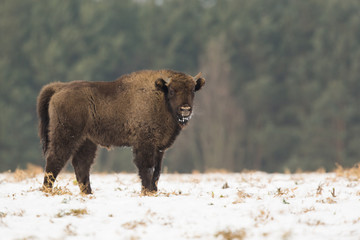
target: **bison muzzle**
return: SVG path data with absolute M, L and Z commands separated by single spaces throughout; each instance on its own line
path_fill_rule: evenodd
M 76 81 L 65 83 L 57 82 L 46 85 L 41 90 L 37 100 L 37 109 L 39 120 L 39 134 L 43 147 L 43 151 L 46 162 L 45 175 L 43 185 L 44 189 L 51 189 L 57 176 L 68 160 L 71 159 L 80 188 L 82 192 L 88 194 L 92 193 L 89 177 L 91 164 L 93 163 L 98 145 L 107 147 L 114 146 L 128 146 L 133 148 L 134 162 L 138 169 L 142 184 L 142 192 L 157 191 L 157 183 L 159 179 L 164 151 L 170 147 L 181 130 L 188 122 L 192 115 L 194 95 L 205 83 L 205 79 L 199 74 L 194 77 L 186 74 L 169 70 L 150 71 L 146 70 L 125 75 L 112 82 L 98 82 Z

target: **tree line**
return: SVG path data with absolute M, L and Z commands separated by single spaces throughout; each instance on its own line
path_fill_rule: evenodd
M 111 81 L 123 74 L 142 69 L 174 69 L 194 75 L 201 70 L 207 81 L 205 87 L 197 96 L 194 116 L 186 130 L 179 137 L 164 159 L 164 164 L 169 171 L 188 172 L 222 168 L 231 171 L 254 169 L 272 172 L 290 169 L 314 170 L 320 168 L 332 170 L 336 163 L 346 166 L 352 166 L 360 160 L 360 35 L 360 4 L 355 0 L 310 0 L 306 1 L 286 0 L 196 0 L 192 1 L 174 0 L 117 1 L 113 0 L 38 1 L 2 0 L 0 7 L 0 171 L 12 170 L 30 163 L 44 166 L 37 132 L 36 97 L 41 87 L 49 82 L 78 80 L 101 81 Z M 134 171 L 131 149 L 118 149 L 108 152 L 102 149 L 98 153 L 94 171 Z

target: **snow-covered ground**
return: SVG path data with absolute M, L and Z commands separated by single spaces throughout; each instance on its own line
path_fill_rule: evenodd
M 358 179 L 353 180 L 331 173 L 275 174 L 269 174 L 258 172 L 250 173 L 181 174 L 162 174 L 159 183 L 159 193 L 153 196 L 141 196 L 139 178 L 134 174 L 91 174 L 91 181 L 94 193 L 90 196 L 81 195 L 73 174 L 61 173 L 56 184 L 58 192 L 52 194 L 41 192 L 42 173 L 33 177 L 10 173 L 0 174 L 0 239 L 174 239 L 330 239 L 360 239 L 360 185 Z

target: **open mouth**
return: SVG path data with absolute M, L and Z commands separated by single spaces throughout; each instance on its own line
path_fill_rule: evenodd
M 178 122 L 182 125 L 185 125 L 191 118 L 192 114 L 191 107 L 187 104 L 185 104 L 180 107 L 177 113 Z
M 191 118 L 192 115 L 191 114 L 187 116 L 180 115 L 178 118 L 179 123 L 183 125 L 187 123 Z

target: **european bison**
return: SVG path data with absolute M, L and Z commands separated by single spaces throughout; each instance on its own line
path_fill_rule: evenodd
M 112 82 L 98 82 L 76 81 L 65 83 L 57 82 L 46 85 L 41 90 L 37 100 L 37 109 L 39 120 L 39 134 L 43 147 L 43 152 L 46 159 L 46 167 L 43 188 L 51 189 L 57 176 L 67 161 L 71 158 L 78 183 L 82 192 L 88 194 L 92 193 L 89 178 L 90 168 L 95 156 L 97 144 L 105 147 L 116 146 L 129 146 L 133 147 L 134 162 L 137 166 L 142 183 L 142 191 L 157 191 L 157 182 L 159 178 L 164 151 L 170 147 L 181 130 L 191 118 L 194 95 L 205 84 L 205 80 L 200 73 L 194 77 L 182 73 L 169 70 L 162 70 L 156 71 L 146 70 L 125 75 Z

